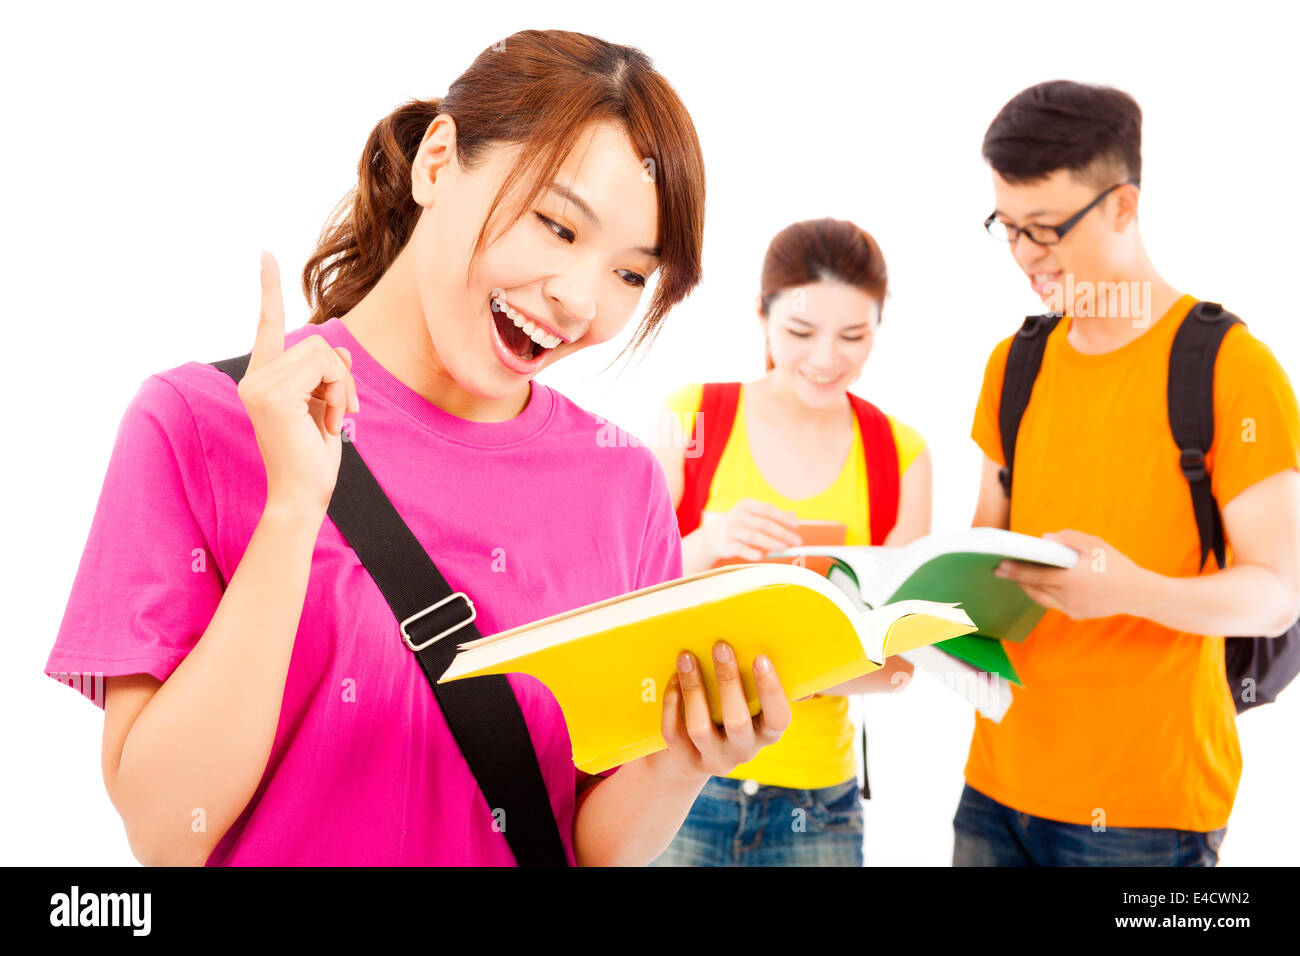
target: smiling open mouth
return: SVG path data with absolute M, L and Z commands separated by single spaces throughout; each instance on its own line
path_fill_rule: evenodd
M 537 343 L 519 327 L 503 312 L 493 309 L 493 318 L 502 341 L 511 352 L 523 360 L 528 361 L 547 350 Z
M 534 325 L 531 320 L 516 312 L 494 293 L 490 301 L 490 307 L 499 338 L 512 355 L 524 362 L 536 360 L 560 344 L 560 339 Z

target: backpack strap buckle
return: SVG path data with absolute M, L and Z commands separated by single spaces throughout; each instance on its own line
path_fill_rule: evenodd
M 1196 318 L 1202 321 L 1210 323 L 1218 322 L 1228 314 L 1219 303 L 1204 301 L 1200 301 L 1192 308 Z
M 1180 450 L 1180 467 L 1186 479 L 1190 482 L 1200 481 L 1207 477 L 1204 454 L 1199 448 L 1185 448 Z
M 400 622 L 400 629 L 404 643 L 413 651 L 417 652 L 439 640 L 451 633 L 471 623 L 476 617 L 476 608 L 465 592 L 458 591 L 443 598 Z M 469 609 L 469 617 L 445 629 L 419 644 L 415 644 L 407 630 L 407 626 L 412 622 L 432 612 L 456 598 L 462 598 Z
M 999 481 L 1006 497 L 1010 498 L 1012 482 L 1011 469 L 1004 465 L 998 472 Z

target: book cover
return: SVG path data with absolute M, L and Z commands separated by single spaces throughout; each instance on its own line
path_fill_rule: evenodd
M 712 644 L 725 639 L 735 650 L 751 715 L 760 710 L 752 676 L 752 662 L 759 653 L 769 656 L 791 701 L 879 669 L 887 656 L 974 631 L 974 624 L 961 609 L 950 603 L 911 601 L 863 610 L 821 573 L 786 563 L 761 563 L 712 569 L 640 590 L 466 643 L 441 681 L 498 673 L 526 672 L 546 684 L 564 711 L 578 768 L 592 774 L 666 747 L 660 732 L 663 689 L 675 671 L 678 652 L 689 649 L 703 668 L 713 721 L 721 724 L 721 711 L 713 689 Z

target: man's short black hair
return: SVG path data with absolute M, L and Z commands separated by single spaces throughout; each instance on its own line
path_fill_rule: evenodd
M 983 158 L 1009 183 L 1033 182 L 1064 168 L 1101 189 L 1141 174 L 1141 109 L 1129 94 L 1114 88 L 1055 79 L 1025 89 L 1006 103 L 988 128 L 982 144 Z

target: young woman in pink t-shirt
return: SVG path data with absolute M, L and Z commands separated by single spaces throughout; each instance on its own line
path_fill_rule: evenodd
M 704 169 L 693 125 L 676 94 L 639 51 L 575 33 L 524 30 L 484 51 L 441 99 L 408 102 L 376 126 L 361 156 L 358 187 L 325 231 L 302 276 L 313 314 L 308 325 L 286 333 L 277 265 L 262 256 L 262 306 L 248 371 L 239 384 L 198 361 L 149 377 L 124 417 L 92 528 L 47 673 L 107 675 L 102 771 L 136 857 L 147 864 L 507 864 L 514 861 L 386 604 L 325 514 L 336 484 L 344 430 L 452 587 L 475 596 L 483 634 L 681 575 L 680 539 L 665 481 L 647 448 L 597 441 L 606 424 L 534 379 L 540 368 L 620 334 L 655 272 L 657 285 L 633 346 L 641 345 L 699 280 L 704 202 Z M 710 775 L 728 772 L 780 737 L 791 715 L 780 681 L 765 657 L 753 667 L 762 711 L 750 718 L 733 652 L 719 642 L 713 662 L 727 726 L 711 724 L 700 663 L 683 654 L 662 696 L 665 749 L 595 778 L 574 770 L 562 716 L 550 692 L 526 675 L 511 675 L 571 864 L 645 864 L 664 851 Z

